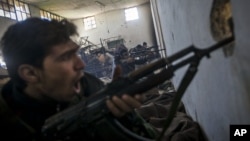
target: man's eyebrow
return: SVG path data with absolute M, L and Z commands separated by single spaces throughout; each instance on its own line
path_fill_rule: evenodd
M 73 54 L 79 50 L 80 46 L 78 45 L 77 45 L 72 49 L 68 50 L 62 54 L 58 56 L 60 57 L 59 58 L 69 54 Z

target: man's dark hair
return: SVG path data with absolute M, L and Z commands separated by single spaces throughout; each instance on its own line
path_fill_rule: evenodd
M 143 42 L 143 46 L 146 45 L 148 44 L 145 42 Z
M 37 18 L 33 17 L 34 18 L 29 18 L 25 20 L 10 26 L 4 34 L 1 40 L 1 47 L 3 55 L 8 71 L 9 75 L 12 79 L 18 86 L 22 87 L 26 86 L 25 82 L 19 76 L 17 71 L 19 66 L 22 64 L 28 64 L 43 69 L 43 61 L 46 56 L 54 45 L 65 42 L 69 40 L 71 35 L 77 35 L 76 26 L 66 20 L 59 21 L 55 20 L 51 20 L 51 21 L 44 19 Z

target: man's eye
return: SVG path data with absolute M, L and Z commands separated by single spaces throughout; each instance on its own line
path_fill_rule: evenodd
M 69 60 L 71 57 L 71 55 L 69 54 L 65 55 L 62 57 L 62 60 Z

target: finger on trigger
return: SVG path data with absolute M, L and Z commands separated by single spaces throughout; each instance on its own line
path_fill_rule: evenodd
M 121 111 L 121 110 L 117 108 L 115 104 L 110 100 L 107 100 L 106 103 L 107 106 L 113 115 L 117 117 L 122 117 L 124 114 L 125 113 Z

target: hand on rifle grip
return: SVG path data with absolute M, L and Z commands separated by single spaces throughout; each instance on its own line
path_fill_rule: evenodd
M 145 97 L 144 95 L 136 94 L 135 96 L 131 96 L 127 94 L 123 94 L 121 97 L 115 96 L 114 96 L 106 101 L 107 106 L 113 115 L 117 117 L 121 117 L 125 115 L 127 113 L 132 111 L 136 108 L 138 108 L 142 105 L 141 104 Z M 113 81 L 118 80 L 122 73 L 122 70 L 120 66 L 117 66 L 114 71 L 113 80 Z

